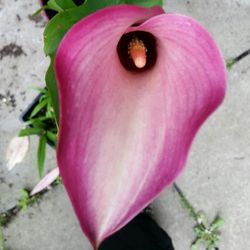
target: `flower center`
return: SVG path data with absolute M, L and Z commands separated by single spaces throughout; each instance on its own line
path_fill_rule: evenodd
M 142 31 L 136 31 L 134 32 L 130 32 L 123 35 L 118 43 L 117 48 L 117 52 L 121 63 L 126 70 L 131 71 L 140 72 L 151 69 L 155 65 L 157 57 L 156 44 L 156 39 L 151 33 Z
M 134 62 L 135 66 L 138 68 L 143 68 L 146 64 L 146 60 L 147 54 L 146 56 L 147 49 L 144 44 L 142 40 L 137 39 L 139 38 L 135 38 L 129 43 L 128 48 L 128 53 L 130 57 L 131 57 Z

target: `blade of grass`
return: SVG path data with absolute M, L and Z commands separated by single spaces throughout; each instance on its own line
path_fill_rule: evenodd
M 45 99 L 38 103 L 34 109 L 33 110 L 30 116 L 30 118 L 32 118 L 36 115 L 47 105 L 48 101 L 46 98 Z
M 39 141 L 38 149 L 37 153 L 37 157 L 38 169 L 39 177 L 41 178 L 43 173 L 44 167 L 45 158 L 46 154 L 46 137 L 45 135 L 41 135 Z
M 20 130 L 18 135 L 19 137 L 33 135 L 38 135 L 42 134 L 43 130 L 44 129 L 39 128 L 35 128 L 35 127 L 33 128 L 28 128 L 22 129 Z
M 31 119 L 24 124 L 28 125 L 32 125 L 33 127 L 44 128 L 45 126 L 45 122 L 46 120 L 50 120 L 52 118 L 48 117 L 41 117 L 37 118 Z
M 57 143 L 57 134 L 50 132 L 52 131 L 47 131 L 46 136 L 48 137 L 46 138 L 53 142 L 53 143 L 56 147 Z

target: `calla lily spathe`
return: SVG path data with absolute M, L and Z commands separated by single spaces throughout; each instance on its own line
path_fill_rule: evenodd
M 61 42 L 55 61 L 55 67 L 60 99 L 60 130 L 57 154 L 60 173 L 83 230 L 95 248 L 107 237 L 122 227 L 155 198 L 167 186 L 172 183 L 184 167 L 192 141 L 200 126 L 222 101 L 225 93 L 225 66 L 221 55 L 214 41 L 205 29 L 192 18 L 176 14 L 167 14 L 159 7 L 148 9 L 135 6 L 123 5 L 103 9 L 85 18 L 72 27 Z M 120 60 L 117 51 L 117 46 L 124 33 L 139 31 L 148 32 L 156 38 L 157 59 L 153 67 L 142 72 L 136 72 L 125 69 Z

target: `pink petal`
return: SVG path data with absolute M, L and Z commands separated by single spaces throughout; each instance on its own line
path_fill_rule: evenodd
M 32 196 L 40 192 L 46 188 L 56 180 L 56 179 L 59 175 L 59 169 L 57 168 L 55 168 L 46 175 L 33 189 L 30 194 Z
M 225 67 L 217 47 L 207 31 L 193 20 L 184 16 L 163 14 L 150 18 L 153 14 L 148 16 L 148 10 L 139 7 L 119 6 L 104 9 L 82 20 L 69 31 L 60 46 L 56 59 L 55 66 L 60 94 L 60 129 L 58 151 L 58 161 L 61 175 L 83 230 L 96 248 L 104 239 L 122 227 L 149 203 L 167 186 L 175 179 L 184 166 L 191 143 L 199 127 L 222 101 L 225 91 Z M 146 72 L 135 74 L 124 69 L 119 60 L 116 50 L 117 44 L 123 34 L 131 29 L 151 32 L 157 39 L 158 58 L 155 67 Z M 146 19 L 147 16 L 148 20 L 140 26 L 129 28 L 133 23 Z

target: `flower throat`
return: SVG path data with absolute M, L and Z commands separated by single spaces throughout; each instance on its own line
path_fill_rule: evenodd
M 117 46 L 117 52 L 121 63 L 126 70 L 131 71 L 140 72 L 145 71 L 151 69 L 155 65 L 157 57 L 156 44 L 156 40 L 154 36 L 148 32 L 140 31 L 136 31 L 134 32 L 130 32 L 123 35 L 120 40 Z

